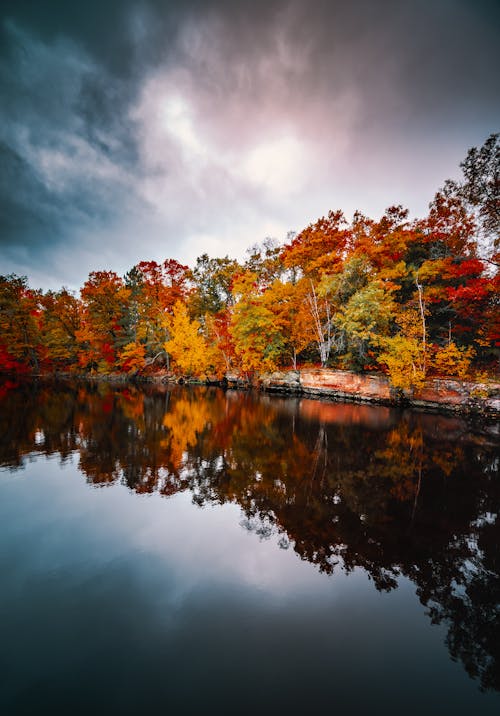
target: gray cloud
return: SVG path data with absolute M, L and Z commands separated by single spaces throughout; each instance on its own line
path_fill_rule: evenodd
M 1 270 L 29 274 L 31 280 L 52 288 L 63 283 L 78 287 L 91 269 L 110 268 L 122 273 L 140 259 L 173 257 L 190 263 L 201 253 L 242 255 L 246 246 L 271 234 L 283 239 L 288 229 L 299 229 L 332 207 L 378 214 L 389 204 L 401 202 L 420 214 L 443 179 L 455 173 L 469 146 L 481 144 L 489 133 L 498 130 L 499 105 L 497 32 L 500 12 L 496 3 L 449 0 L 425 3 L 408 0 L 341 2 L 186 2 L 181 5 L 158 0 L 93 2 L 80 6 L 58 0 L 33 3 L 19 1 L 5 6 L 0 48 L 0 248 Z

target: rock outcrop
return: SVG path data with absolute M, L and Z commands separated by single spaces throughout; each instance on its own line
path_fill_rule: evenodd
M 265 391 L 322 396 L 338 399 L 351 400 L 389 405 L 406 404 L 420 408 L 483 414 L 493 417 L 500 417 L 500 383 L 490 382 L 480 383 L 441 378 L 429 379 L 421 390 L 410 392 L 395 391 L 391 386 L 386 376 L 374 373 L 360 374 L 352 372 L 318 368 L 295 371 L 285 371 L 262 375 L 259 379 L 260 388 Z

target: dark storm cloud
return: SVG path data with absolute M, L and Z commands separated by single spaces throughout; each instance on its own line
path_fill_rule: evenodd
M 72 39 L 64 35 L 57 36 L 51 44 L 46 44 L 38 37 L 9 19 L 3 25 L 2 57 L 0 61 L 1 105 L 0 139 L 2 151 L 0 233 L 3 259 L 11 258 L 17 271 L 17 265 L 45 260 L 57 274 L 54 257 L 69 237 L 75 238 L 75 228 L 91 230 L 110 218 L 127 194 L 127 170 L 133 165 L 133 148 L 128 140 L 130 133 L 120 120 L 120 114 L 110 110 L 120 104 L 123 83 L 107 75 Z
M 488 134 L 499 129 L 498 39 L 500 8 L 497 3 L 457 0 L 434 2 L 399 0 L 343 2 L 216 1 L 163 2 L 159 0 L 70 3 L 65 0 L 29 2 L 4 2 L 0 39 L 0 269 L 28 273 L 44 284 L 81 283 L 89 269 L 109 267 L 122 272 L 142 258 L 171 256 L 187 261 L 206 250 L 212 253 L 240 253 L 250 242 L 301 227 L 332 207 L 379 212 L 388 204 L 401 201 L 420 213 L 439 184 L 456 169 L 469 146 L 482 143 Z

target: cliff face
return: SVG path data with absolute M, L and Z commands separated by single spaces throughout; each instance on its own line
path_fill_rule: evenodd
M 483 413 L 493 417 L 500 417 L 500 383 L 478 383 L 439 378 L 428 380 L 423 388 L 412 393 L 398 394 L 392 389 L 386 376 L 377 374 L 357 374 L 352 372 L 327 369 L 306 369 L 298 371 L 277 372 L 261 376 L 261 386 L 263 390 L 281 392 L 309 394 L 328 397 L 386 404 L 396 404 L 400 402 L 407 402 L 416 407 Z

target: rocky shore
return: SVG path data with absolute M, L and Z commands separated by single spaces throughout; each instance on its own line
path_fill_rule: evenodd
M 500 418 L 500 382 L 471 382 L 442 378 L 429 379 L 422 389 L 411 392 L 394 391 L 386 376 L 378 374 L 361 374 L 324 368 L 270 373 L 260 377 L 259 386 L 264 391 L 318 396 L 336 399 L 391 405 L 401 404 L 423 409 L 481 414 L 493 418 Z M 237 385 L 242 380 L 237 377 L 228 375 L 229 385 Z
M 362 374 L 348 371 L 323 368 L 306 368 L 308 369 L 280 371 L 252 376 L 252 380 L 240 373 L 227 373 L 222 380 L 215 377 L 207 377 L 203 380 L 190 378 L 162 370 L 146 375 L 133 375 L 121 373 L 111 374 L 78 375 L 65 373 L 35 376 L 40 378 L 49 377 L 65 380 L 81 379 L 101 382 L 165 384 L 169 383 L 214 385 L 234 389 L 257 389 L 265 392 L 294 395 L 390 406 L 402 406 L 438 412 L 468 414 L 495 420 L 500 420 L 500 382 L 493 380 L 483 381 L 463 381 L 451 378 L 432 378 L 426 381 L 422 389 L 411 391 L 393 390 L 386 375 L 373 373 Z

